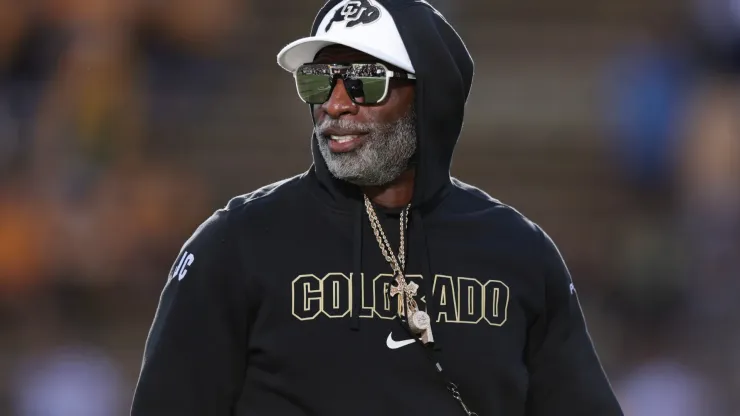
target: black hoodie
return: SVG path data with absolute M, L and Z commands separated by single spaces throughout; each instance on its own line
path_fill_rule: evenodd
M 418 153 L 407 249 L 407 279 L 420 284 L 418 304 L 432 316 L 435 347 L 402 342 L 410 337 L 395 313 L 395 300 L 387 294 L 394 277 L 370 228 L 359 188 L 332 178 L 312 137 L 314 164 L 306 173 L 233 199 L 204 223 L 185 244 L 171 269 L 146 345 L 143 364 L 132 407 L 132 416 L 295 416 L 466 415 L 447 388 L 446 379 L 456 383 L 466 404 L 480 416 L 614 416 L 622 414 L 592 345 L 571 278 L 554 243 L 536 224 L 478 189 L 449 177 L 452 154 L 462 127 L 465 105 L 472 83 L 474 64 L 461 39 L 445 19 L 425 2 L 417 0 L 377 0 L 392 14 L 415 68 Z M 399 247 L 398 212 L 376 208 L 393 247 Z M 332 0 L 320 10 L 311 33 L 329 10 L 340 1 Z

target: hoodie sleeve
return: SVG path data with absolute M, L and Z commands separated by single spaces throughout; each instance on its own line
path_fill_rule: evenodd
M 545 307 L 542 315 L 532 328 L 535 333 L 530 334 L 530 357 L 529 365 L 530 377 L 530 386 L 528 397 L 527 416 L 569 415 L 574 416 L 614 416 L 623 415 L 593 346 L 570 274 L 555 244 L 542 230 L 538 230 L 544 243 Z
M 233 248 L 234 244 L 226 235 L 228 211 L 220 210 L 203 223 L 185 244 L 173 265 L 161 295 L 154 319 L 146 343 L 141 371 L 135 391 L 131 412 L 131 416 L 229 416 L 240 392 L 246 363 L 247 322 L 246 291 L 241 281 Z

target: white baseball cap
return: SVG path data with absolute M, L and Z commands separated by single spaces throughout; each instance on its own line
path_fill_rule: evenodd
M 411 73 L 415 73 L 414 68 L 394 20 L 391 15 L 382 5 L 372 0 L 344 0 L 332 8 L 325 16 L 319 25 L 315 36 L 308 37 L 297 40 L 284 47 L 279 53 L 277 57 L 278 64 L 287 71 L 293 72 L 303 64 L 312 62 L 319 51 L 324 47 L 335 44 L 343 45 L 363 52 Z

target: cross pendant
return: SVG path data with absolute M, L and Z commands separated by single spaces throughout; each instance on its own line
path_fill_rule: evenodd
M 413 299 L 417 294 L 419 286 L 413 282 L 407 283 L 401 274 L 396 277 L 397 285 L 390 288 L 390 293 L 391 297 L 397 296 L 397 311 L 399 316 L 405 316 L 405 309 L 403 293 L 407 296 L 407 299 Z
M 391 297 L 397 296 L 397 312 L 399 316 L 404 316 L 403 293 L 405 293 L 407 289 L 407 285 L 405 281 L 401 275 L 398 275 L 396 278 L 397 285 L 390 288 L 390 293 Z

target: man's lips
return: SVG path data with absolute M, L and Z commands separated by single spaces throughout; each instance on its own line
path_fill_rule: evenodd
M 362 132 L 337 129 L 333 129 L 326 129 L 321 132 L 321 136 L 328 141 L 330 150 L 335 153 L 343 153 L 353 151 L 362 145 L 366 133 Z

